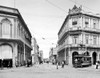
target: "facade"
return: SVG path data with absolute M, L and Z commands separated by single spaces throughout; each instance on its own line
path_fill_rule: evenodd
M 40 64 L 43 63 L 43 50 L 40 50 L 39 53 L 39 62 Z
M 29 58 L 31 61 L 31 49 L 32 51 L 31 42 L 31 37 L 32 37 L 30 32 L 21 15 L 19 11 L 18 10 L 18 9 L 8 7 L 0 6 L 0 66 L 3 65 L 4 67 L 8 67 L 6 66 L 10 65 L 10 67 L 19 66 L 21 66 L 25 64 L 25 60 L 26 62 Z
M 35 64 L 36 63 L 36 59 L 37 47 L 37 42 L 35 38 L 32 38 L 32 44 L 33 50 L 31 51 L 32 59 L 32 64 Z
M 32 38 L 32 45 L 33 49 L 31 53 L 32 59 L 32 64 L 38 64 L 39 62 L 39 47 L 37 43 L 36 38 Z
M 57 47 L 53 47 L 55 48 L 51 48 L 49 54 L 49 59 L 52 64 L 56 64 L 57 56 Z
M 75 5 L 71 10 L 70 8 L 67 16 L 68 17 L 66 17 L 64 22 L 58 33 L 58 59 L 60 63 L 63 60 L 65 60 L 66 64 L 73 65 L 73 59 L 75 55 L 80 54 L 86 54 L 91 57 L 92 64 L 96 64 L 96 61 L 100 60 L 100 17 L 98 15 L 94 15 L 92 14 L 86 13 L 83 11 L 81 5 L 79 8 Z

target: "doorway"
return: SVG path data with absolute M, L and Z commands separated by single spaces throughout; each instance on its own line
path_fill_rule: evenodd
M 94 51 L 92 55 L 93 61 L 93 65 L 95 65 L 97 60 L 97 53 L 95 52 Z
M 74 64 L 74 56 L 79 54 L 77 53 L 79 52 L 73 52 L 72 55 L 72 64 Z

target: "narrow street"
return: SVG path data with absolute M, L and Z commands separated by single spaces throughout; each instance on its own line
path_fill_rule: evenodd
M 16 68 L 6 69 L 0 70 L 0 78 L 100 78 L 100 67 L 99 69 L 95 69 L 92 65 L 92 67 L 84 68 L 74 68 L 67 66 L 66 66 L 63 68 L 59 67 L 59 70 L 58 68 L 57 70 L 55 65 L 47 64 L 43 64 L 41 65 L 35 65 L 32 67 L 26 68 L 28 67 L 22 67 Z

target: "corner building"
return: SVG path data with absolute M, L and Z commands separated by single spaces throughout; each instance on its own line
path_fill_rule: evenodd
M 2 6 L 0 6 L 0 67 L 2 63 L 3 67 L 8 67 L 6 66 L 10 65 L 10 67 L 19 66 L 21 66 L 25 64 L 25 60 L 26 62 L 29 58 L 31 61 L 31 49 L 32 51 L 31 42 L 31 37 L 32 37 L 30 32 L 21 15 L 19 11 L 18 10 L 18 9 L 8 7 Z
M 86 54 L 90 56 L 91 58 L 92 64 L 96 64 L 96 61 L 100 60 L 100 17 L 97 15 L 90 14 L 83 11 L 81 6 L 79 7 L 78 7 L 75 5 L 71 10 L 70 8 L 67 16 L 58 33 L 58 61 L 61 62 L 63 60 L 65 60 L 66 64 L 71 65 L 73 65 L 74 57 L 74 55 L 81 54 Z

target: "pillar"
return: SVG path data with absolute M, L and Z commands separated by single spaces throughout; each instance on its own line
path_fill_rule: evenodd
M 100 54 L 97 50 L 97 61 L 99 61 L 99 56 Z
M 66 47 L 64 52 L 65 54 L 64 53 L 65 57 L 64 59 L 65 61 L 65 65 L 67 63 L 66 54 Z
M 68 56 L 69 62 L 69 66 L 72 66 L 72 53 L 70 49 L 70 47 L 68 47 Z
M 13 47 L 13 67 L 15 67 L 16 66 L 17 56 L 18 51 L 16 42 Z
M 26 58 L 25 55 L 26 57 L 25 52 L 25 43 L 23 43 L 24 47 L 24 60 L 25 62 Z

